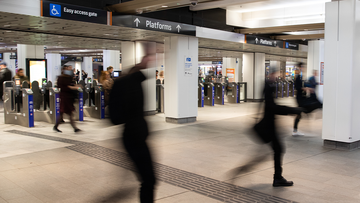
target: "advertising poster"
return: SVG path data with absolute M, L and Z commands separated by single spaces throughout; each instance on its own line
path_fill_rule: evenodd
M 324 85 L 324 62 L 321 62 L 320 69 L 320 85 Z
M 227 68 L 226 71 L 226 75 L 228 78 L 230 83 L 231 82 L 235 82 L 235 69 L 233 68 Z
M 38 81 L 40 89 L 42 86 L 42 78 L 47 78 L 46 71 L 46 64 L 45 60 L 29 60 L 29 72 L 30 80 L 31 84 L 33 81 Z

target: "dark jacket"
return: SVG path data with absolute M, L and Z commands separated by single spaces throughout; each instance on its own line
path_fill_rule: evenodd
M 69 76 L 64 74 L 60 76 L 59 75 L 57 82 L 57 87 L 60 88 L 60 112 L 62 113 L 71 114 L 74 110 L 75 112 L 75 108 L 73 104 L 74 102 L 74 91 L 69 88 L 68 86 L 72 86 L 73 82 L 73 80 L 72 76 Z
M 6 68 L 5 68 L 1 70 L 0 73 L 0 94 L 2 97 L 3 93 L 3 83 L 6 81 L 12 81 L 12 74 L 10 70 Z
M 302 79 L 300 75 L 297 75 L 295 81 L 295 90 L 297 91 L 296 94 L 296 98 L 299 105 L 300 105 L 302 100 L 304 99 L 303 90 L 302 91 L 303 86 Z

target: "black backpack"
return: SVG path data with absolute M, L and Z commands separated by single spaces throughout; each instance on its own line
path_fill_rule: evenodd
M 114 81 L 114 84 L 110 93 L 109 98 L 109 105 L 108 103 L 109 109 L 109 113 L 111 121 L 114 125 L 118 125 L 123 124 L 126 122 L 127 115 L 127 111 L 126 107 L 128 106 L 129 98 L 126 98 L 127 92 L 129 91 L 128 88 L 128 82 L 127 84 L 128 77 L 126 76 L 122 76 Z

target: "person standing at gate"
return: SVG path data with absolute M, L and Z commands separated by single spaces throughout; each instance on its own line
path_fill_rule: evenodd
M 53 129 L 56 133 L 57 132 L 61 133 L 62 131 L 59 130 L 58 127 L 62 121 L 63 117 L 64 113 L 65 114 L 69 115 L 70 119 L 70 123 L 74 130 L 74 132 L 80 132 L 81 130 L 77 128 L 74 121 L 73 114 L 75 110 L 74 104 L 73 104 L 75 99 L 74 92 L 78 90 L 79 86 L 73 84 L 73 71 L 71 66 L 64 66 L 63 70 L 63 74 L 58 77 L 57 82 L 57 87 L 60 88 L 60 115 Z
M 11 81 L 12 79 L 12 75 L 11 71 L 7 68 L 7 66 L 6 62 L 1 62 L 0 65 L 0 97 L 3 101 L 3 83 L 6 81 Z
M 22 68 L 18 69 L 18 70 L 15 76 L 14 75 L 14 80 L 16 79 L 20 79 L 20 80 L 21 88 L 23 83 L 25 81 L 26 81 L 30 83 L 28 77 L 24 75 L 24 70 Z

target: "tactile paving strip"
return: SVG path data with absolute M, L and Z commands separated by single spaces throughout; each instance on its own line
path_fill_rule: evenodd
M 155 172 L 158 179 L 172 185 L 186 189 L 206 196 L 217 200 L 229 203 L 273 203 L 293 203 L 293 201 L 288 200 L 259 192 L 210 178 L 175 168 L 158 163 L 154 163 Z M 80 153 L 112 164 L 135 172 L 136 170 L 127 154 L 123 152 L 118 151 L 90 143 L 63 138 L 61 138 L 45 135 L 15 130 L 7 131 L 7 132 L 44 139 L 68 143 L 73 145 L 66 148 Z

